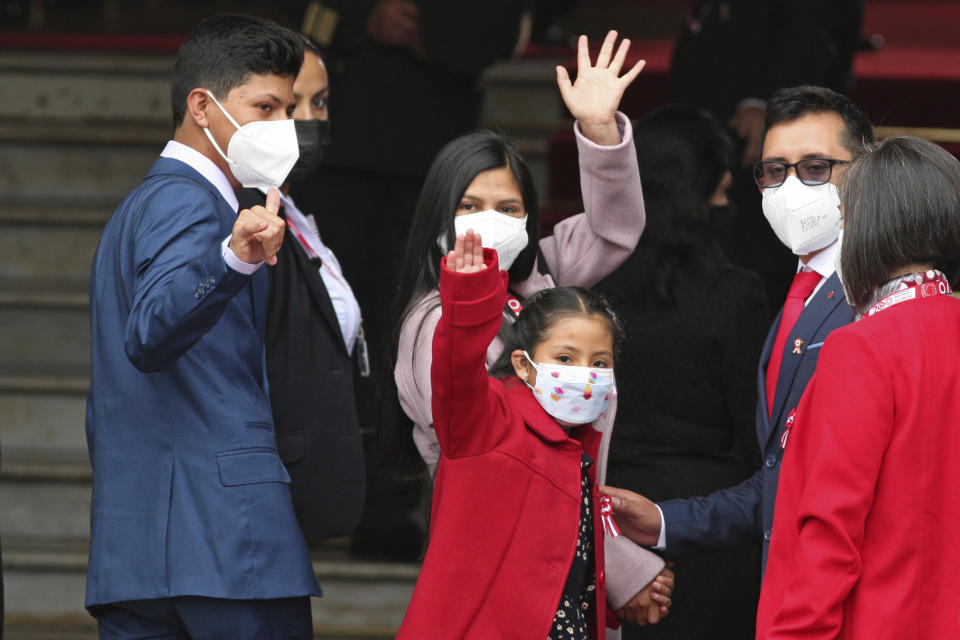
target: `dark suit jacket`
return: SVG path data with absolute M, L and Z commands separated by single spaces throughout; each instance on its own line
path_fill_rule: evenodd
M 91 386 L 88 394 L 86 428 L 93 473 L 90 556 L 86 600 L 88 606 L 126 600 L 165 598 L 184 595 L 237 599 L 264 599 L 320 593 L 291 502 L 288 475 L 278 454 L 266 383 L 263 336 L 266 314 L 267 273 L 262 269 L 247 277 L 227 267 L 221 255 L 221 241 L 230 234 L 237 215 L 208 181 L 182 161 L 160 157 L 141 184 L 125 198 L 106 225 L 93 264 L 90 285 L 91 315 Z
M 319 272 L 319 260 L 312 261 L 288 228 L 276 266 L 268 267 L 269 293 L 266 317 L 267 372 L 270 383 L 270 396 L 280 455 L 291 476 L 291 492 L 297 517 L 308 542 L 350 534 L 359 521 L 364 501 L 365 487 L 364 459 L 354 391 L 354 361 L 348 353 L 335 312 Z M 264 203 L 264 196 L 259 190 L 243 189 L 238 196 L 242 208 Z
M 757 379 L 759 401 L 757 408 L 757 433 L 763 456 L 763 467 L 752 476 L 737 486 L 719 490 L 705 497 L 667 501 L 660 504 L 666 525 L 667 555 L 676 556 L 699 551 L 751 543 L 762 535 L 764 567 L 769 546 L 782 450 L 780 440 L 788 415 L 797 405 L 815 369 L 820 347 L 831 331 L 852 322 L 852 315 L 837 275 L 833 274 L 821 287 L 804 309 L 786 344 L 774 400 L 772 418 L 768 418 L 765 388 L 767 367 L 782 313 L 777 318 L 769 332 L 762 353 Z M 803 340 L 799 355 L 794 353 L 794 337 Z

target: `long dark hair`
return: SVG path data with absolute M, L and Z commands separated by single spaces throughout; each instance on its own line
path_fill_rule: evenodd
M 560 319 L 572 316 L 592 317 L 597 316 L 603 318 L 613 339 L 615 359 L 619 353 L 625 334 L 623 323 L 606 297 L 597 292 L 574 286 L 565 286 L 541 290 L 528 298 L 515 323 L 503 332 L 504 349 L 489 371 L 490 375 L 503 378 L 511 376 L 515 374 L 510 355 L 516 350 L 526 350 L 530 355 L 545 338 L 548 331 Z
M 651 112 L 634 126 L 634 136 L 647 220 L 644 231 L 633 253 L 605 284 L 631 295 L 652 295 L 659 301 L 672 301 L 685 272 L 699 273 L 715 271 L 724 258 L 718 243 L 712 238 L 709 200 L 733 163 L 733 145 L 716 119 L 704 109 L 688 105 L 667 105 Z
M 454 218 L 460 200 L 475 177 L 483 171 L 506 167 L 511 171 L 520 189 L 527 218 L 528 245 L 518 256 L 509 270 L 510 279 L 515 282 L 525 280 L 533 271 L 539 252 L 539 209 L 533 179 L 525 162 L 518 151 L 504 136 L 489 130 L 479 130 L 457 137 L 442 148 L 430 166 L 416 206 L 408 238 L 404 262 L 400 269 L 398 295 L 395 303 L 393 343 L 381 389 L 381 412 L 378 429 L 379 448 L 383 463 L 401 478 L 422 474 L 424 465 L 412 439 L 412 423 L 400 407 L 393 371 L 396 362 L 401 328 L 415 305 L 426 295 L 438 287 L 441 251 L 437 240 L 443 236 L 452 248 L 455 238 Z
M 897 270 L 912 263 L 930 264 L 945 274 L 954 288 L 960 287 L 960 161 L 933 142 L 909 136 L 887 138 L 850 165 L 840 181 L 840 194 L 844 216 L 844 235 L 841 249 L 840 264 L 847 300 L 857 313 L 863 313 L 872 301 L 876 291 Z

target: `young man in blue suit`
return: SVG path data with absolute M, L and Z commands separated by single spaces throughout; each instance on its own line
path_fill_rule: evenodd
M 873 141 L 872 127 L 862 112 L 847 98 L 828 89 L 804 86 L 777 91 L 768 102 L 761 162 L 753 164 L 756 183 L 762 191 L 764 214 L 778 238 L 799 257 L 798 270 L 787 301 L 771 327 L 762 351 L 758 373 L 757 433 L 763 457 L 761 469 L 743 483 L 702 497 L 672 500 L 657 504 L 629 491 L 609 488 L 619 520 L 626 534 L 637 542 L 662 548 L 669 558 L 720 548 L 751 544 L 762 539 L 764 567 L 769 546 L 783 441 L 788 437 L 793 412 L 814 371 L 820 346 L 831 331 L 853 320 L 834 264 L 838 252 L 841 219 L 836 185 L 845 165 L 864 152 Z
M 274 264 L 285 226 L 277 216 L 278 195 L 274 189 L 265 206 L 238 212 L 236 192 L 241 186 L 278 187 L 298 157 L 297 141 L 290 114 L 294 106 L 292 87 L 304 54 L 296 35 L 268 21 L 248 16 L 224 15 L 203 21 L 188 37 L 178 53 L 171 91 L 175 133 L 145 178 L 117 208 L 103 232 L 91 271 L 92 363 L 86 427 L 93 472 L 92 529 L 86 605 L 97 619 L 101 638 L 229 638 L 234 639 L 313 638 L 309 596 L 321 594 L 291 503 L 288 474 L 278 455 L 266 381 L 263 343 L 267 279 L 262 263 Z

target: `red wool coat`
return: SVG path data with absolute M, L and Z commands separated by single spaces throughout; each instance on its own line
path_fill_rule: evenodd
M 506 295 L 506 273 L 498 270 L 495 254 L 485 249 L 487 269 L 471 274 L 449 272 L 443 263 L 440 287 L 443 310 L 434 338 L 432 371 L 434 423 L 441 447 L 441 457 L 435 478 L 429 545 L 416 587 L 397 639 L 543 640 L 547 637 L 574 557 L 579 525 L 581 489 L 581 451 L 596 459 L 602 434 L 586 424 L 567 433 L 541 407 L 528 388 L 517 380 L 506 383 L 488 376 L 485 365 L 487 347 L 499 328 Z M 602 638 L 607 614 L 603 570 L 603 535 L 598 508 L 594 508 L 595 569 L 597 578 L 596 617 L 591 624 L 593 638 Z
M 906 301 L 832 333 L 824 343 L 814 378 L 807 388 L 786 441 L 776 505 L 770 553 L 759 606 L 757 633 L 759 639 L 924 640 L 957 640 L 960 636 L 960 339 L 960 302 L 949 295 Z

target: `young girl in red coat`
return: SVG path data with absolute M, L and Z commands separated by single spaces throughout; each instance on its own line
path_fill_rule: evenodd
M 511 331 L 503 354 L 488 374 L 485 364 L 486 348 L 499 329 L 507 293 L 507 274 L 499 270 L 495 251 L 481 249 L 480 236 L 468 231 L 442 261 L 440 285 L 442 315 L 434 337 L 432 373 L 434 426 L 442 449 L 435 480 L 429 545 L 415 590 L 397 638 L 418 639 L 603 639 L 608 620 L 617 621 L 605 602 L 603 559 L 604 529 L 595 479 L 596 458 L 602 434 L 590 425 L 602 414 L 614 392 L 613 359 L 624 330 L 603 297 L 573 286 L 549 289 L 532 296 Z M 644 589 L 651 621 L 668 608 L 672 577 L 666 572 Z

